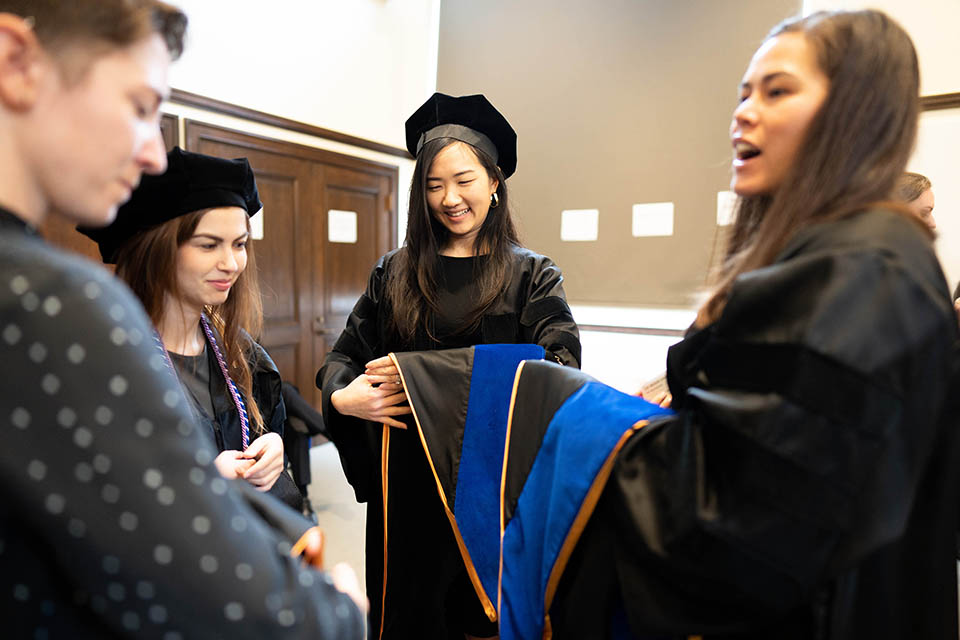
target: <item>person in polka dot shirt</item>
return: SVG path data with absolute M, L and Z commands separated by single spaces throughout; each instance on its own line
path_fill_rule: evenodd
M 144 174 L 161 174 L 167 165 L 158 129 L 159 106 L 167 94 L 167 67 L 180 52 L 187 18 L 178 10 L 155 0 L 0 0 L 0 255 L 0 361 L 4 363 L 0 404 L 0 607 L 4 612 L 4 638 L 363 638 L 365 604 L 351 569 L 341 565 L 326 573 L 314 570 L 292 554 L 304 547 L 311 562 L 318 557 L 318 539 L 309 522 L 245 482 L 225 479 L 214 464 L 217 452 L 191 415 L 184 393 L 155 342 L 151 323 L 129 289 L 100 267 L 47 246 L 33 231 L 52 210 L 88 227 L 108 224 Z

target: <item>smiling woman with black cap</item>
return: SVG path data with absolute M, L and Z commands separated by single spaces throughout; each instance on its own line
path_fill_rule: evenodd
M 168 155 L 168 170 L 160 176 L 145 176 L 129 201 L 119 209 L 115 223 L 100 229 L 80 229 L 98 243 L 104 262 L 117 264 L 117 273 L 139 297 L 155 326 L 198 420 L 208 427 L 220 453 L 214 462 L 225 478 L 243 478 L 259 489 L 269 491 L 298 510 L 302 505 L 300 494 L 289 478 L 283 478 L 284 454 L 281 436 L 285 417 L 279 372 L 266 352 L 250 336 L 260 334 L 262 314 L 248 219 L 262 209 L 252 171 L 246 159 L 227 160 L 174 149 Z
M 496 624 L 490 621 L 472 587 L 415 429 L 406 430 L 405 415 L 410 413 L 390 352 L 435 350 L 495 343 L 533 343 L 544 347 L 548 359 L 578 368 L 580 357 L 579 334 L 564 296 L 561 271 L 550 259 L 521 247 L 511 216 L 506 181 L 516 170 L 516 132 L 483 95 L 453 97 L 436 93 L 406 121 L 407 149 L 416 157 L 404 247 L 384 255 L 375 266 L 366 291 L 358 302 L 343 332 L 316 379 L 323 392 L 323 412 L 358 500 L 371 503 L 367 518 L 367 579 L 372 631 L 383 638 L 462 638 L 464 634 L 485 637 L 496 635 Z M 384 539 L 382 454 L 389 457 L 389 551 Z M 381 438 L 387 428 L 394 427 L 390 438 Z

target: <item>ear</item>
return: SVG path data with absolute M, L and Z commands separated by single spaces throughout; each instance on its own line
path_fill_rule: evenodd
M 36 102 L 42 70 L 44 57 L 40 43 L 29 24 L 21 17 L 8 13 L 0 13 L 0 105 L 9 110 L 21 112 L 29 110 Z
M 490 179 L 491 195 L 495 192 L 496 192 L 499 186 L 499 181 L 495 178 L 491 177 Z

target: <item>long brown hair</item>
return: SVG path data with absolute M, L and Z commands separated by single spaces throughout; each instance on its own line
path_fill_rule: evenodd
M 704 326 L 718 319 L 736 278 L 742 273 L 771 264 L 793 235 L 801 229 L 814 223 L 838 219 L 882 203 L 886 207 L 907 212 L 898 205 L 887 202 L 914 146 L 917 128 L 919 77 L 917 58 L 911 39 L 898 24 L 877 10 L 849 12 L 818 12 L 807 17 L 785 21 L 772 30 L 766 40 L 787 33 L 801 33 L 816 53 L 818 65 L 830 81 L 827 96 L 811 123 L 791 169 L 773 194 L 739 198 L 724 260 L 716 273 L 713 291 L 698 313 L 697 326 Z
M 210 209 L 206 209 L 187 214 L 135 235 L 118 250 L 116 257 L 116 272 L 141 300 L 148 315 L 155 326 L 159 326 L 163 316 L 164 301 L 167 294 L 176 300 L 181 297 L 177 281 L 177 250 L 192 237 L 201 219 Z M 256 433 L 265 432 L 262 414 L 253 398 L 252 389 L 252 374 L 248 360 L 254 357 L 254 348 L 251 340 L 242 334 L 243 330 L 255 340 L 262 330 L 262 305 L 252 241 L 247 246 L 247 264 L 231 289 L 227 299 L 223 304 L 204 308 L 204 312 L 222 337 L 221 347 L 228 366 L 228 372 L 247 401 L 247 408 Z
M 397 254 L 386 279 L 385 296 L 389 308 L 387 334 L 401 344 L 410 345 L 414 342 L 418 326 L 423 323 L 428 336 L 434 337 L 428 318 L 439 310 L 439 253 L 449 240 L 449 231 L 433 216 L 427 201 L 427 174 L 440 150 L 457 141 L 451 138 L 438 138 L 425 144 L 417 156 L 410 192 L 407 230 L 403 248 Z M 475 276 L 479 290 L 475 306 L 466 314 L 461 331 L 468 334 L 478 327 L 484 314 L 497 300 L 507 286 L 510 276 L 510 258 L 513 248 L 521 244 L 511 215 L 508 193 L 503 173 L 489 155 L 469 144 L 462 143 L 472 150 L 490 178 L 498 180 L 497 195 L 500 205 L 490 209 L 478 233 L 474 247 L 475 255 L 486 255 L 486 259 L 475 263 Z

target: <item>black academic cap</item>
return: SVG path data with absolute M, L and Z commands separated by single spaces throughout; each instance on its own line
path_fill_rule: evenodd
M 503 173 L 505 178 L 515 173 L 517 158 L 517 136 L 510 124 L 483 95 L 455 97 L 435 92 L 406 122 L 406 144 L 409 152 L 416 157 L 425 143 L 438 138 L 448 137 L 463 141 L 480 149 L 492 157 Z
M 234 206 L 244 208 L 251 217 L 262 209 L 253 172 L 246 158 L 230 160 L 186 151 L 176 147 L 167 154 L 168 168 L 162 175 L 145 175 L 129 200 L 119 208 L 113 224 L 103 228 L 77 228 L 81 232 L 98 243 L 104 263 L 114 263 L 119 248 L 136 234 L 188 213 L 209 208 Z

